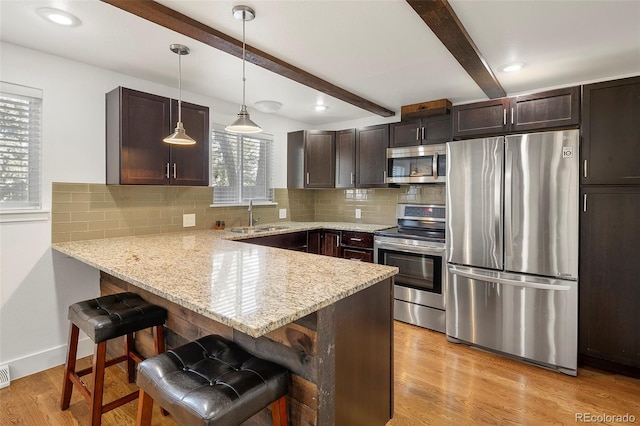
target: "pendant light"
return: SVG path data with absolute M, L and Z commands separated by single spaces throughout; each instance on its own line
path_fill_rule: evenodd
M 227 131 L 237 133 L 257 133 L 262 131 L 262 128 L 251 120 L 245 104 L 245 86 L 246 82 L 245 69 L 245 22 L 255 19 L 255 13 L 253 9 L 247 6 L 239 5 L 232 8 L 234 18 L 243 21 L 243 54 L 242 58 L 243 64 L 243 97 L 241 110 L 237 115 L 238 119 L 224 129 Z
M 178 110 L 178 119 L 174 133 L 163 139 L 164 143 L 179 145 L 192 145 L 196 144 L 196 141 L 187 135 L 182 122 L 181 111 L 181 56 L 189 54 L 190 51 L 188 47 L 180 44 L 170 44 L 170 50 L 178 55 L 179 61 L 179 87 Z

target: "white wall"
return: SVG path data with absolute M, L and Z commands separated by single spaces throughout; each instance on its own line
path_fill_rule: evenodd
M 51 221 L 0 223 L 0 365 L 9 364 L 12 380 L 64 363 L 68 333 L 67 308 L 71 303 L 97 296 L 99 292 L 99 271 L 51 250 Z M 51 210 L 51 182 L 105 183 L 105 93 L 119 85 L 168 97 L 176 97 L 176 88 L 161 85 L 2 42 L 0 48 L 0 76 L 3 81 L 43 89 L 43 209 Z M 274 187 L 286 187 L 286 132 L 310 127 L 306 124 L 252 111 L 252 116 L 267 132 L 274 135 L 276 164 L 274 178 Z M 239 106 L 222 101 L 183 91 L 183 100 L 211 107 L 211 123 L 225 124 L 234 120 Z M 84 356 L 93 350 L 92 343 L 86 339 L 80 346 Z

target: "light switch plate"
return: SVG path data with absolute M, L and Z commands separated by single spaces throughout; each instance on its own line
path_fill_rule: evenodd
M 196 225 L 196 219 L 195 214 L 183 214 L 183 227 L 195 227 Z
M 286 219 L 287 217 L 287 212 L 286 208 L 282 208 L 280 209 L 279 210 L 279 219 Z
M 361 209 L 357 208 L 355 210 L 355 218 L 357 219 L 361 219 Z

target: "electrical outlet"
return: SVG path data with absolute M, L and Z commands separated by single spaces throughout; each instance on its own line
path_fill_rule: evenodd
M 195 214 L 183 214 L 183 227 L 195 227 L 196 225 L 196 218 Z
M 355 210 L 355 218 L 357 219 L 361 219 L 361 209 L 357 208 Z
M 280 209 L 279 210 L 279 219 L 286 219 L 287 217 L 287 212 L 286 208 L 282 208 Z

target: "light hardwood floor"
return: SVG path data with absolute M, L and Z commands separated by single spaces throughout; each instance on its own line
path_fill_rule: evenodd
M 635 423 L 640 425 L 640 380 L 612 374 L 588 368 L 580 368 L 577 379 L 460 345 L 448 343 L 442 334 L 395 322 L 395 416 L 387 426 L 442 425 L 517 425 L 576 424 L 576 414 L 594 416 L 627 414 L 635 417 Z M 10 387 L 0 390 L 0 425 L 88 425 L 88 406 L 75 391 L 70 408 L 62 413 L 59 409 L 60 388 L 62 383 L 63 365 L 13 382 Z M 133 402 L 103 415 L 103 426 L 134 425 L 137 403 Z M 108 368 L 105 392 L 107 400 L 123 394 L 128 386 L 123 373 L 119 368 Z M 154 425 L 177 425 L 171 418 L 160 416 L 157 405 L 154 409 Z M 90 360 L 84 359 L 81 363 L 87 364 Z M 616 422 L 601 422 L 608 425 Z

